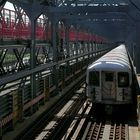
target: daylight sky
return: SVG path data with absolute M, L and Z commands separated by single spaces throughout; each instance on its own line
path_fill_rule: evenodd
M 4 7 L 4 8 L 12 10 L 14 10 L 13 4 L 9 2 L 6 2 L 5 6 Z

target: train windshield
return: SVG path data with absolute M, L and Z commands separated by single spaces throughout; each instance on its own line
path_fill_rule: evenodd
M 128 87 L 129 85 L 129 73 L 125 72 L 118 72 L 118 87 Z
M 105 80 L 108 82 L 112 82 L 113 80 L 113 75 L 114 77 L 113 73 L 106 73 L 105 76 Z
M 97 71 L 93 71 L 89 72 L 89 85 L 99 86 L 99 72 Z

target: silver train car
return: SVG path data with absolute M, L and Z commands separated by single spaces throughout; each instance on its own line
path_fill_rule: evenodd
M 132 102 L 132 88 L 131 90 L 132 82 L 132 69 L 129 57 L 125 45 L 123 45 L 123 44 L 119 46 L 107 53 L 99 59 L 90 65 L 88 66 L 86 76 L 86 85 L 87 83 L 86 90 L 86 94 L 89 100 L 93 102 L 95 104 L 117 105 L 126 104 L 131 104 Z

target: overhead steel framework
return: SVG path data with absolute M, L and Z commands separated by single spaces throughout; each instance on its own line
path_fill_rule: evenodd
M 5 35 L 7 39 L 7 37 L 20 38 L 25 39 L 29 38 L 28 45 L 32 47 L 30 49 L 31 57 L 31 69 L 36 69 L 35 54 L 39 54 L 36 51 L 36 41 L 41 39 L 46 40 L 46 32 L 48 31 L 47 36 L 51 42 L 53 49 L 53 61 L 55 62 L 58 60 L 57 55 L 58 48 L 57 47 L 57 38 L 58 34 L 61 34 L 61 39 L 65 40 L 66 45 L 68 44 L 68 40 L 73 40 L 73 38 L 79 40 L 85 39 L 91 41 L 99 40 L 103 43 L 108 40 L 108 42 L 124 42 L 126 43 L 131 54 L 135 54 L 135 58 L 134 58 L 138 71 L 140 71 L 140 65 L 138 62 L 140 38 L 140 2 L 136 0 L 21 0 L 9 0 L 9 2 L 13 3 L 15 11 L 15 18 L 13 21 L 13 11 L 9 11 L 9 17 L 6 16 L 7 13 L 3 10 L 6 0 L 1 0 L 0 3 L 1 31 L 1 41 Z M 13 48 L 13 52 L 17 58 L 18 62 L 23 69 L 24 65 L 22 61 L 24 54 Z M 2 64 L 7 51 L 2 50 L 1 55 L 1 64 Z M 8 82 L 9 77 L 4 77 L 1 81 L 1 85 Z M 68 39 L 68 31 L 72 29 L 71 34 L 71 38 Z M 43 15 L 43 19 L 41 19 L 39 23 L 37 21 L 41 15 Z M 58 23 L 62 30 L 60 31 L 56 27 Z M 40 28 L 38 24 L 44 24 L 45 26 Z M 4 72 L 4 68 L 1 66 L 1 71 Z M 68 53 L 70 48 L 66 48 Z M 31 21 L 26 23 L 27 19 Z M 12 77 L 10 81 L 16 78 Z M 87 38 L 84 34 L 88 34 Z M 28 73 L 32 74 L 35 72 L 30 72 Z M 27 24 L 31 24 L 28 27 Z M 33 78 L 32 81 L 36 81 Z M 28 18 L 25 17 L 27 14 Z M 7 28 L 7 30 L 4 29 Z
M 41 14 L 47 14 L 49 18 L 55 17 L 55 21 L 59 20 L 63 20 L 69 22 L 78 24 L 83 30 L 83 22 L 85 22 L 84 27 L 87 28 L 89 28 L 89 23 L 86 27 L 86 24 L 87 20 L 90 21 L 91 26 L 90 27 L 90 31 L 102 33 L 105 32 L 98 31 L 98 28 L 95 29 L 92 25 L 96 24 L 101 23 L 105 24 L 107 22 L 108 26 L 109 24 L 113 24 L 113 28 L 118 31 L 118 29 L 116 29 L 116 23 L 118 23 L 120 27 L 122 25 L 120 24 L 125 24 L 126 28 L 128 26 L 136 26 L 136 23 L 139 22 L 140 16 L 139 2 L 135 0 L 50 0 L 30 0 L 16 1 L 12 0 L 11 2 L 23 8 L 27 15 L 35 19 Z M 109 27 L 107 33 L 106 31 L 106 36 L 112 31 Z M 117 35 L 119 36 L 117 33 L 116 35 L 113 39 L 117 40 Z M 100 25 L 100 27 L 104 27 L 104 25 Z M 80 24 L 82 20 L 82 25 L 80 25 Z M 120 28 L 120 32 L 124 32 L 121 30 Z M 127 35 L 125 35 L 125 38 L 127 38 Z
M 130 42 L 127 44 L 139 44 L 139 39 L 136 39 L 139 37 L 140 7 L 140 2 L 136 0 L 24 0 L 20 1 L 13 0 L 9 0 L 9 2 L 13 2 L 16 6 L 20 7 L 24 10 L 31 20 L 32 26 L 33 24 L 32 28 L 34 28 L 34 21 L 42 14 L 47 15 L 55 25 L 58 21 L 62 21 L 66 24 L 73 24 L 77 29 L 77 27 L 83 30 L 88 30 L 92 33 L 95 33 L 104 36 L 109 39 L 113 41 L 119 41 Z M 0 4 L 3 5 L 7 1 L 5 0 L 1 0 Z M 130 45 L 133 46 L 139 46 L 137 45 Z
M 122 42 L 126 44 L 137 68 L 138 74 L 140 71 L 140 65 L 139 61 L 140 49 L 140 2 L 137 0 L 9 0 L 7 1 L 13 3 L 14 10 L 4 8 L 6 1 L 8 0 L 0 0 L 0 80 L 0 97 L 6 98 L 3 102 L 6 107 L 2 108 L 4 113 L 0 117 L 0 136 L 2 136 L 2 128 L 12 120 L 22 118 L 24 113 L 30 112 L 32 114 L 36 106 L 38 107 L 41 101 L 46 99 L 48 91 L 45 87 L 48 79 L 52 81 L 50 88 L 51 92 L 54 88 L 57 92 L 60 87 L 68 84 L 69 79 L 74 79 L 73 75 L 78 76 L 80 72 L 83 74 L 88 64 L 103 54 L 110 46 L 114 47 L 114 44 Z M 18 96 L 19 100 L 15 101 L 20 104 L 17 110 L 19 115 L 16 116 L 15 110 L 8 107 L 13 105 L 5 104 L 6 99 L 11 104 L 11 99 L 6 91 L 9 87 L 14 89 L 18 87 L 18 92 L 9 94 Z M 60 83 L 60 78 L 63 74 L 63 78 L 64 84 L 62 85 L 62 80 Z M 63 65 L 67 66 L 62 69 L 58 69 Z M 14 103 L 14 98 L 12 100 Z
M 139 42 L 140 24 L 139 25 L 140 19 L 140 2 L 136 0 L 22 0 L 16 1 L 18 0 L 8 0 L 14 4 L 15 12 L 16 12 L 15 19 L 15 23 L 10 22 L 10 28 L 7 30 L 11 30 L 11 32 L 6 32 L 2 29 L 2 34 L 11 35 L 14 37 L 15 29 L 19 29 L 16 32 L 16 37 L 20 37 L 22 33 L 22 38 L 28 37 L 29 34 L 32 34 L 29 37 L 31 40 L 31 69 L 35 69 L 35 48 L 37 39 L 45 38 L 47 36 L 41 36 L 41 34 L 37 35 L 36 33 L 38 30 L 42 30 L 46 31 L 45 27 L 41 28 L 36 28 L 37 24 L 36 22 L 40 15 L 44 14 L 44 19 L 43 24 L 49 24 L 49 19 L 51 22 L 51 28 L 52 34 L 51 32 L 50 36 L 53 48 L 54 61 L 57 61 L 56 52 L 57 54 L 57 47 L 56 41 L 58 29 L 56 29 L 56 24 L 62 21 L 68 31 L 72 24 L 72 26 L 77 32 L 81 31 L 85 31 L 89 34 L 96 34 L 95 38 L 99 39 L 98 35 L 112 42 L 125 42 L 129 47 L 130 52 L 134 51 L 135 55 L 135 61 L 139 71 L 140 67 L 137 59 L 138 59 Z M 23 18 L 25 14 L 29 17 L 30 23 L 30 30 L 27 28 L 25 29 L 30 31 L 23 34 L 24 27 L 26 24 Z M 1 12 L 0 16 L 1 18 L 1 25 L 3 29 L 5 22 L 4 18 L 5 14 Z M 0 2 L 1 8 L 0 6 L 0 11 L 2 11 L 4 4 L 8 1 L 2 0 Z M 19 60 L 21 66 L 23 65 L 20 59 L 23 57 L 19 56 L 17 51 L 17 54 L 14 50 L 16 56 Z M 64 32 L 60 35 L 64 37 L 62 39 L 66 38 L 66 31 L 62 31 Z M 11 14 L 9 14 L 12 22 Z M 8 21 L 6 26 L 9 26 Z M 9 13 L 13 13 L 10 10 Z M 23 28 L 21 32 L 19 31 Z M 74 33 L 75 35 L 79 33 Z M 10 19 L 5 19 L 8 20 Z

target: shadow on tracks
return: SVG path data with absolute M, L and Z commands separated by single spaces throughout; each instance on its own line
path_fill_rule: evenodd
M 90 117 L 94 120 L 92 121 L 100 122 L 104 122 L 104 123 L 108 122 L 115 123 L 121 123 L 125 124 L 125 123 L 129 124 L 128 123 L 133 126 L 138 126 L 137 120 L 137 116 L 136 109 L 131 105 L 118 105 L 114 106 L 110 109 L 111 108 L 106 109 L 106 106 L 102 105 L 94 105 L 94 107 L 92 109 L 92 117 Z

